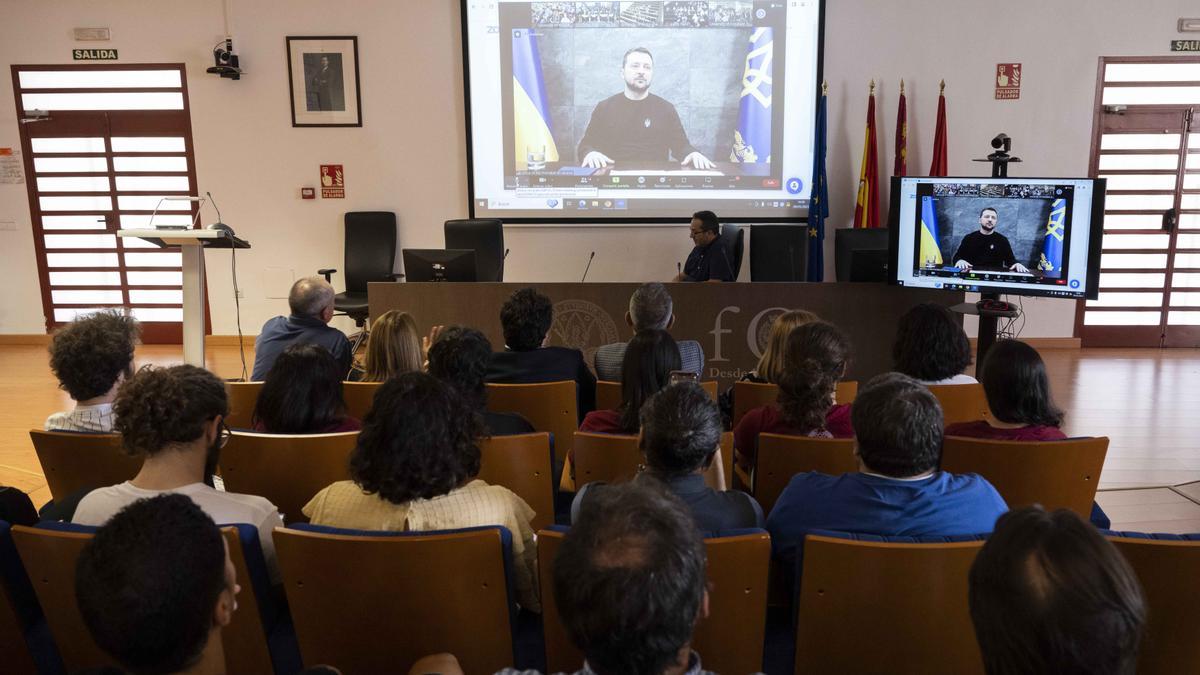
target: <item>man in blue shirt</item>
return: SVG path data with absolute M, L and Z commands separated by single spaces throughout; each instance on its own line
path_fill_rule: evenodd
M 678 282 L 727 281 L 735 281 L 732 264 L 724 243 L 720 239 L 720 224 L 715 213 L 711 211 L 699 211 L 694 214 L 690 224 L 690 237 L 695 245 L 681 271 L 672 281 Z
M 272 318 L 265 323 L 256 341 L 255 348 L 255 361 L 251 377 L 252 381 L 262 381 L 278 357 L 288 346 L 298 343 L 310 343 L 322 346 L 329 350 L 338 362 L 343 372 L 349 373 L 353 356 L 349 341 L 343 332 L 327 325 L 334 315 L 334 290 L 321 276 L 301 278 L 294 283 L 287 298 L 292 315 Z
M 796 474 L 783 492 L 767 519 L 774 555 L 791 568 L 799 554 L 806 534 L 818 528 L 890 536 L 918 536 L 990 533 L 998 517 L 1009 509 L 993 486 L 976 474 L 955 475 L 938 470 L 943 438 L 943 414 L 937 399 L 922 385 L 904 374 L 888 373 L 872 379 L 854 400 L 851 416 L 856 433 L 856 454 L 859 460 L 859 472 L 833 476 L 815 472 Z

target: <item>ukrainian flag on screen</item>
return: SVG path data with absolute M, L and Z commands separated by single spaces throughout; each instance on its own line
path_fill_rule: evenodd
M 771 142 L 772 138 L 771 117 L 773 60 L 773 29 L 769 27 L 757 27 L 751 35 L 745 60 L 740 98 L 739 119 L 729 161 L 737 163 L 770 163 Z
M 943 260 L 938 242 L 939 238 L 939 232 L 936 211 L 933 198 L 925 195 L 922 199 L 920 242 L 920 250 L 919 267 L 926 267 L 943 264 Z
M 1051 208 L 1044 237 L 1043 251 L 1038 266 L 1039 270 L 1043 271 L 1045 277 L 1061 277 L 1066 204 L 1066 199 L 1059 198 L 1052 202 Z
M 513 75 L 514 146 L 516 170 L 527 170 L 529 154 L 544 151 L 544 161 L 555 162 L 560 158 L 551 131 L 551 120 L 539 52 L 536 37 L 531 30 L 513 30 Z

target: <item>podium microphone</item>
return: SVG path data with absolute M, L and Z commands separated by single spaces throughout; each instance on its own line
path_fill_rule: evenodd
M 217 214 L 217 222 L 210 224 L 207 229 L 220 231 L 232 238 L 235 235 L 233 229 L 223 222 L 220 213 L 219 208 L 212 197 L 211 192 L 206 192 L 209 201 L 212 203 Z
M 511 249 L 506 248 L 504 253 L 497 274 L 497 278 L 493 280 L 500 283 L 503 279 L 504 265 L 508 255 L 509 255 Z
M 591 251 L 586 268 L 581 279 L 581 283 L 585 281 L 589 270 L 590 270 L 590 266 L 595 255 L 595 251 Z

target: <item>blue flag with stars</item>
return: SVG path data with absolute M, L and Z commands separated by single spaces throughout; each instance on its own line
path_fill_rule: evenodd
M 1044 237 L 1043 250 L 1038 265 L 1038 269 L 1043 272 L 1043 277 L 1056 278 L 1062 278 L 1062 263 L 1066 200 L 1062 198 L 1053 200 Z
M 826 172 L 827 137 L 827 96 L 823 91 L 818 104 L 815 127 L 814 162 L 808 220 L 809 232 L 806 282 L 822 282 L 824 277 L 824 246 L 825 220 L 829 217 L 828 202 L 828 184 Z

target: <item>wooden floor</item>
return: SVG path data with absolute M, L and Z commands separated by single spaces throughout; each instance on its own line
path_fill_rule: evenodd
M 1071 435 L 1106 435 L 1112 440 L 1100 483 L 1103 492 L 1097 499 L 1114 520 L 1114 527 L 1135 530 L 1200 532 L 1200 485 L 1170 487 L 1200 481 L 1200 355 L 1198 350 L 1110 349 L 1044 350 L 1057 402 L 1069 412 L 1064 429 Z M 45 346 L 0 346 L 0 484 L 12 485 L 28 492 L 39 507 L 50 498 L 28 435 L 29 428 L 39 428 L 48 414 L 71 407 L 70 399 L 60 390 L 48 367 Z M 207 366 L 223 378 L 239 377 L 242 369 L 236 347 L 208 347 Z M 137 365 L 181 363 L 181 349 L 176 346 L 149 345 L 138 348 Z M 249 347 L 245 358 L 252 363 L 253 354 Z

